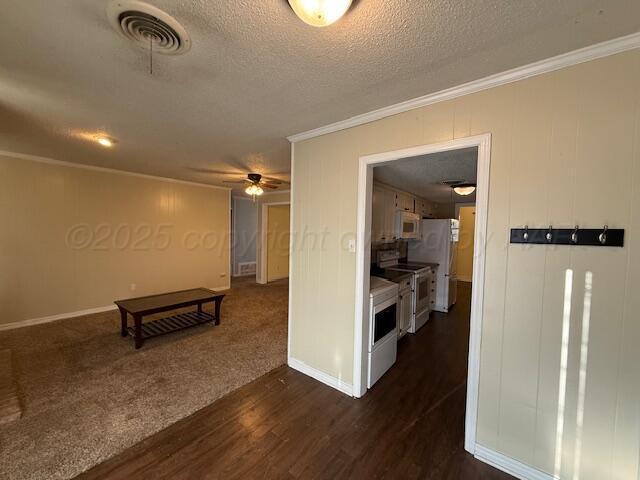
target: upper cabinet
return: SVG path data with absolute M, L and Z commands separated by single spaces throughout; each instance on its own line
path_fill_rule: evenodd
M 395 241 L 396 237 L 394 232 L 395 228 L 395 215 L 396 209 L 395 205 L 397 200 L 396 197 L 396 192 L 391 190 L 385 189 L 384 218 L 384 225 L 382 238 L 381 240 L 386 242 Z
M 415 213 L 417 213 L 423 217 L 427 217 L 432 218 L 435 216 L 435 212 L 433 204 L 423 199 L 416 198 L 415 203 L 416 201 L 415 208 Z
M 396 210 L 402 210 L 411 212 L 415 212 L 415 203 L 414 198 L 412 195 L 402 192 L 396 192 Z
M 391 242 L 396 240 L 394 231 L 396 211 L 406 211 L 429 217 L 433 217 L 433 205 L 423 199 L 375 182 L 373 186 L 372 199 L 371 236 L 372 243 Z
M 372 236 L 371 241 L 374 243 L 383 241 L 385 226 L 385 190 L 374 183 L 372 195 L 372 206 L 371 229 Z

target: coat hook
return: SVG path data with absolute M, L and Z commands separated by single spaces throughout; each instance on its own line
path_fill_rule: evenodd
M 525 228 L 525 231 L 523 235 L 523 239 L 526 241 L 528 241 L 529 237 L 528 229 L 528 225 L 525 225 L 524 230 Z
M 571 235 L 571 241 L 575 244 L 579 243 L 578 242 L 578 233 L 579 227 L 580 226 L 576 225 Z
M 552 226 L 550 225 L 548 230 L 545 236 L 545 237 L 548 242 L 551 242 L 553 237 L 552 232 Z
M 602 245 L 605 245 L 607 241 L 607 236 L 608 226 L 606 225 L 605 224 L 603 232 L 598 236 L 599 240 Z

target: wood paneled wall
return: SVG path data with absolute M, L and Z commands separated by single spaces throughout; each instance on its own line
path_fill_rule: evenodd
M 343 239 L 355 233 L 358 160 L 359 156 L 491 132 L 492 145 L 478 430 L 478 443 L 549 473 L 572 479 L 577 470 L 580 479 L 638 479 L 640 392 L 640 320 L 640 135 L 640 51 L 634 50 L 415 110 L 294 144 L 293 234 L 328 231 L 324 243 L 298 243 L 292 257 L 291 356 L 344 382 L 352 382 L 355 297 L 355 254 L 349 252 Z M 625 248 L 556 247 L 509 245 L 509 226 L 613 226 L 627 229 Z M 568 270 L 573 279 L 568 316 L 564 300 Z M 566 369 L 561 364 L 565 320 L 567 324 Z M 566 395 L 559 388 L 565 374 Z
M 0 325 L 107 306 L 117 299 L 194 287 L 226 288 L 229 284 L 229 234 L 230 202 L 228 190 L 151 178 L 0 156 Z

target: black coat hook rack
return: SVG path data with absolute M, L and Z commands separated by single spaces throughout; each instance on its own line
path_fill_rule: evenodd
M 573 228 L 554 228 L 550 226 L 546 228 L 529 228 L 527 225 L 523 228 L 511 228 L 510 243 L 515 244 L 542 244 L 565 245 L 611 247 L 624 247 L 624 229 L 611 229 L 606 225 L 601 228 L 580 228 L 578 225 Z

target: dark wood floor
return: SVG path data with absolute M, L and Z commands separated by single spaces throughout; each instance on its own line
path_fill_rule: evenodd
M 506 479 L 513 478 L 476 460 L 463 450 L 463 430 L 470 288 L 461 284 L 459 302 L 448 316 L 436 314 L 418 334 L 404 338 L 399 345 L 398 362 L 363 399 L 355 400 L 287 367 L 281 367 L 232 393 L 184 420 L 164 430 L 81 476 L 87 479 L 130 479 L 134 478 L 173 479 L 236 479 L 266 478 L 289 479 L 359 479 L 382 478 L 407 479 Z

